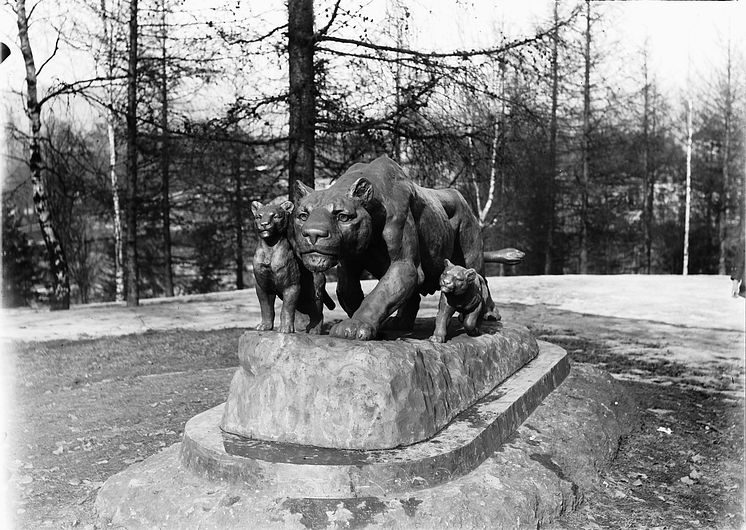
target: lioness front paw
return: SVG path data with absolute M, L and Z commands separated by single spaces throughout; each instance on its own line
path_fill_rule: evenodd
M 257 325 L 254 329 L 258 331 L 268 331 L 273 329 L 273 323 L 261 322 L 261 323 Z
M 330 331 L 330 335 L 334 337 L 351 339 L 356 340 L 370 340 L 374 339 L 377 333 L 377 329 L 371 325 L 367 323 L 353 318 L 341 321 L 333 326 Z
M 430 337 L 429 338 L 430 341 L 436 343 L 444 343 L 446 339 L 445 335 L 441 335 L 435 334 Z

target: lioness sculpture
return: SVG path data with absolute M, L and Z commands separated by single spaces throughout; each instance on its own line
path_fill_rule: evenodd
M 349 318 L 333 326 L 330 331 L 331 336 L 363 340 L 374 339 L 385 319 L 398 310 L 394 324 L 403 329 L 412 328 L 420 303 L 420 295 L 433 293 L 438 289 L 445 258 L 482 273 L 484 262 L 483 248 L 478 222 L 462 195 L 455 189 L 432 189 L 421 187 L 407 178 L 400 166 L 385 155 L 369 163 L 359 163 L 352 166 L 327 189 L 316 191 L 298 181 L 296 185 L 296 207 L 293 216 L 294 250 L 309 271 L 323 272 L 338 264 L 338 299 Z M 365 298 L 359 281 L 364 270 L 380 280 L 375 287 Z
M 279 331 L 283 333 L 291 333 L 295 331 L 295 311 L 297 310 L 309 316 L 309 323 L 306 329 L 307 333 L 320 334 L 323 321 L 323 304 L 332 310 L 335 304 L 325 291 L 325 276 L 321 273 L 311 273 L 303 267 L 294 254 L 287 236 L 288 220 L 294 208 L 293 202 L 285 201 L 280 204 L 264 205 L 255 200 L 251 205 L 255 226 L 259 239 L 253 260 L 255 287 L 261 310 L 261 323 L 256 326 L 256 330 L 272 330 L 274 326 L 274 304 L 276 295 L 283 301 L 281 312 Z

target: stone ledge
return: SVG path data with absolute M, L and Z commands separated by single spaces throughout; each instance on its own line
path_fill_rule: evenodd
M 187 467 L 209 478 L 240 482 L 263 488 L 278 496 L 332 498 L 387 494 L 431 487 L 468 473 L 484 461 L 565 378 L 570 370 L 566 354 L 563 348 L 541 341 L 538 356 L 476 404 L 458 416 L 432 439 L 402 448 L 371 451 L 336 450 L 242 439 L 221 433 L 218 426 L 223 410 L 222 405 L 195 416 L 186 424 L 181 459 Z
M 431 438 L 456 416 L 487 394 L 537 355 L 538 348 L 535 340 L 524 326 L 488 322 L 483 325 L 483 334 L 477 337 L 455 336 L 446 343 L 439 344 L 413 337 L 394 340 L 368 341 L 341 340 L 327 336 L 265 332 L 246 332 L 239 341 L 240 365 L 233 378 L 221 426 L 224 431 L 250 439 L 339 449 L 374 450 L 406 446 Z M 430 323 L 427 333 L 432 333 L 432 319 L 422 319 L 418 330 L 422 331 Z
M 574 365 L 568 379 L 547 398 L 504 444 L 471 473 L 444 484 L 410 493 L 331 499 L 277 497 L 269 494 L 256 483 L 243 484 L 207 480 L 185 468 L 180 462 L 181 444 L 176 444 L 110 478 L 100 490 L 95 505 L 102 526 L 132 528 L 193 528 L 216 529 L 252 527 L 294 529 L 350 527 L 361 528 L 535 528 L 549 524 L 577 506 L 615 456 L 621 440 L 630 435 L 637 422 L 636 410 L 623 386 L 603 371 L 582 364 Z

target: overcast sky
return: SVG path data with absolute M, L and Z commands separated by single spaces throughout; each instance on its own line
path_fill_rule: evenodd
M 723 46 L 730 34 L 737 48 L 743 53 L 746 31 L 746 3 L 705 1 L 679 2 L 628 1 L 624 2 L 593 2 L 593 9 L 605 12 L 607 21 L 602 40 L 613 45 L 609 51 L 622 57 L 631 57 L 641 49 L 644 41 L 648 39 L 653 69 L 664 88 L 675 91 L 683 89 L 689 68 L 702 78 L 710 75 L 711 66 L 721 63 Z M 426 49 L 445 50 L 494 46 L 496 32 L 499 28 L 513 38 L 529 34 L 535 25 L 551 19 L 552 0 L 412 0 L 406 3 L 412 12 L 409 40 L 412 46 Z M 42 0 L 42 7 L 35 11 L 31 37 L 37 64 L 41 64 L 49 55 L 54 45 L 57 26 L 69 33 L 80 10 L 71 10 L 73 2 Z M 14 15 L 4 6 L 0 12 L 0 40 L 11 45 L 12 55 L 0 68 L 0 89 L 6 113 L 8 104 L 19 108 L 20 99 L 10 92 L 21 90 L 24 82 L 24 69 L 17 46 L 17 32 Z M 87 56 L 64 47 L 46 67 L 39 81 L 41 90 L 45 89 L 55 77 L 66 79 L 83 78 L 90 74 L 92 62 Z M 261 16 L 267 24 L 284 21 L 286 10 L 284 0 L 242 1 L 247 16 Z M 376 27 L 386 14 L 387 0 L 370 0 L 361 2 L 343 2 L 344 6 L 364 6 L 363 11 L 373 19 L 371 26 Z M 209 10 L 209 6 L 225 5 L 222 1 L 187 0 L 184 4 L 187 9 Z M 324 3 L 316 1 L 317 24 L 325 23 Z

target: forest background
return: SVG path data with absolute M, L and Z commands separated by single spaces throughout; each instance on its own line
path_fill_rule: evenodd
M 245 288 L 251 285 L 250 263 L 256 241 L 248 205 L 286 195 L 295 180 L 324 188 L 352 164 L 387 153 L 420 185 L 459 188 L 480 219 L 486 248 L 518 247 L 526 252 L 525 262 L 515 269 L 487 268 L 487 274 L 728 274 L 742 265 L 746 159 L 746 65 L 744 55 L 744 10 L 739 2 L 598 2 L 567 0 L 532 2 L 349 0 L 316 0 L 201 2 L 194 0 L 67 0 L 63 2 L 13 0 L 3 4 L 0 38 L 11 54 L 0 66 L 4 104 L 2 182 L 3 305 L 66 308 L 71 304 L 122 299 L 135 306 L 144 298 Z

